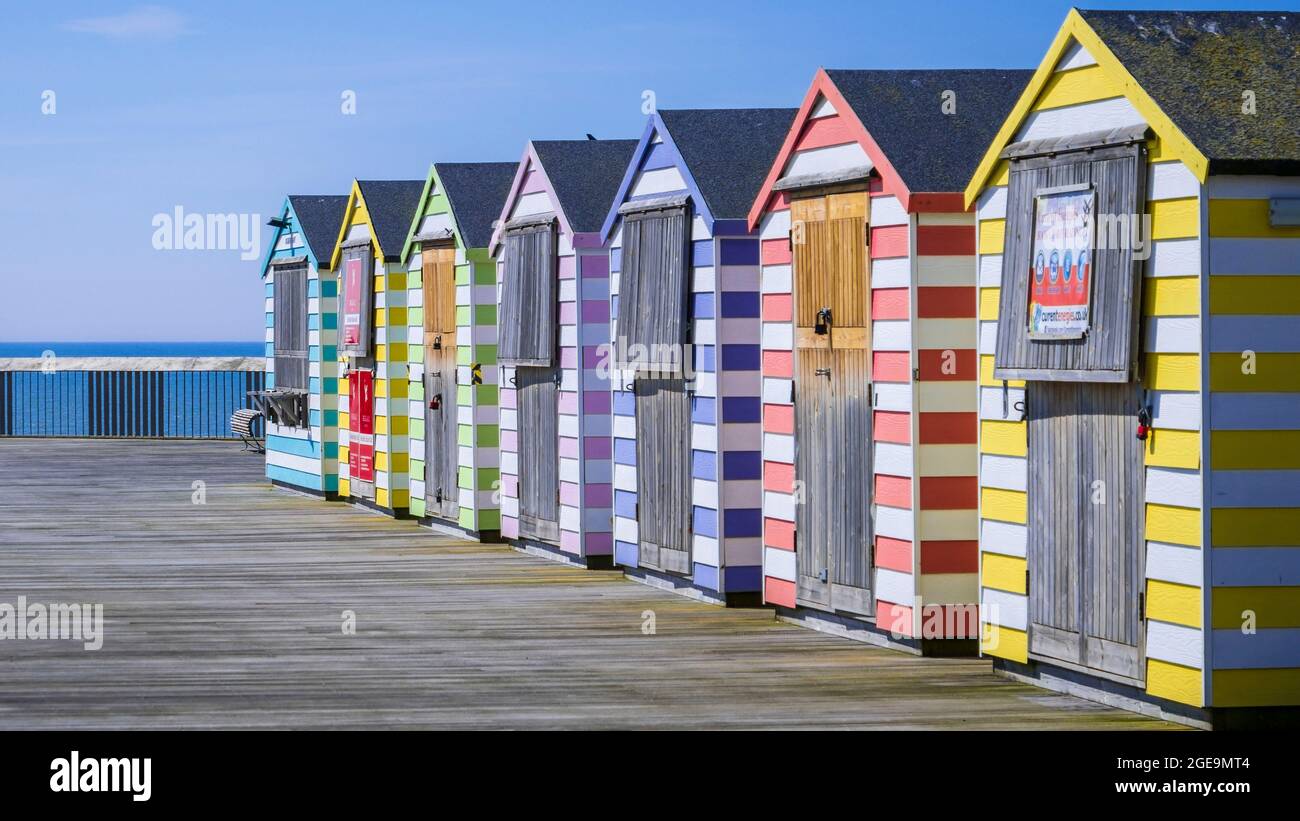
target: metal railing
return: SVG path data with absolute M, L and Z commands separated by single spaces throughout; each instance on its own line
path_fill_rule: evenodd
M 256 407 L 247 392 L 265 389 L 266 373 L 255 369 L 204 369 L 202 360 L 174 363 L 159 359 L 157 369 L 110 368 L 96 369 L 61 366 L 56 370 L 26 369 L 0 369 L 0 437 L 33 437 L 237 438 L 230 429 L 230 416 L 238 408 Z

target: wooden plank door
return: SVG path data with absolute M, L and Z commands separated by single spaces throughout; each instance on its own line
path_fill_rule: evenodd
M 871 447 L 869 199 L 865 190 L 796 198 L 791 204 L 795 331 L 795 425 L 796 479 L 801 482 L 802 503 L 796 507 L 797 600 L 810 606 L 867 615 L 875 611 L 871 594 Z
M 1029 382 L 1028 544 L 1030 653 L 1138 681 L 1144 678 L 1143 652 L 1144 636 L 1140 601 L 1144 563 L 1144 474 L 1141 442 L 1134 433 L 1141 400 L 1140 386 L 1131 384 Z
M 458 519 L 458 423 L 457 414 L 455 248 L 449 245 L 425 246 L 421 250 L 426 411 L 425 418 L 425 484 L 426 506 L 430 514 L 451 520 Z
M 689 574 L 691 570 L 692 517 L 691 472 L 691 402 L 683 378 L 638 378 L 635 383 L 636 456 L 637 470 L 637 514 L 639 534 L 639 564 L 678 574 Z
M 516 373 L 519 465 L 520 535 L 559 544 L 559 525 L 558 391 L 560 372 L 558 367 L 517 367 Z
M 349 490 L 351 496 L 373 501 L 375 497 L 374 472 L 374 414 L 373 371 L 366 369 L 355 369 L 349 373 Z

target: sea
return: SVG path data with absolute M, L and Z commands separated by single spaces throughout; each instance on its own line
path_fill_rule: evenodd
M 264 356 L 265 344 L 260 341 L 208 341 L 202 342 L 180 341 L 94 342 L 0 342 L 0 358 L 21 357 L 41 358 L 46 350 L 52 351 L 60 357 L 183 357 Z

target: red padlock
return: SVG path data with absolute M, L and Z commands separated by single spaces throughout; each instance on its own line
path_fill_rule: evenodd
M 1139 410 L 1136 434 L 1137 439 L 1146 441 L 1151 428 L 1150 415 L 1148 409 L 1144 407 Z
M 429 403 L 429 409 L 440 410 L 441 408 L 441 395 L 439 394 L 432 397 Z

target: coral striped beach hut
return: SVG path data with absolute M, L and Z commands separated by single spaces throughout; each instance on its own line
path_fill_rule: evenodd
M 795 109 L 660 110 L 652 114 L 604 223 L 602 235 L 610 249 L 613 345 L 608 358 L 613 380 L 614 516 L 615 560 L 630 573 L 710 599 L 738 603 L 757 599 L 761 585 L 761 416 L 759 244 L 745 217 L 793 118 Z
M 332 268 L 339 273 L 338 351 L 342 368 L 339 384 L 340 419 L 339 496 L 398 517 L 408 515 L 409 503 L 407 270 L 401 255 L 425 181 L 357 181 L 353 185 L 332 253 Z
M 763 589 L 765 601 L 812 625 L 920 652 L 974 651 L 978 594 L 975 224 L 960 195 L 983 147 L 1007 114 L 1031 73 L 1005 70 L 818 71 L 749 214 L 749 223 L 762 237 Z
M 1005 674 L 1141 711 L 1203 725 L 1295 719 L 1300 701 L 1300 129 L 1300 27 L 1293 13 L 1104 11 L 1070 11 L 1030 83 L 986 151 L 965 193 L 979 218 L 981 377 L 982 648 Z M 1081 230 L 1051 233 L 1061 221 Z M 1091 209 L 1091 223 L 1072 217 Z
M 267 384 L 258 401 L 266 418 L 266 474 L 272 483 L 330 498 L 338 493 L 338 436 L 336 322 L 337 280 L 331 267 L 330 256 L 348 197 L 289 195 L 272 224 L 275 228 L 263 269 L 266 292 L 267 329 L 266 334 Z
M 637 140 L 530 141 L 520 161 L 489 246 L 497 264 L 500 409 L 501 535 L 522 547 L 581 564 L 610 566 L 613 557 L 611 397 L 610 381 L 600 368 L 601 346 L 610 343 L 609 298 L 609 256 L 599 233 Z
M 499 505 L 494 497 L 499 474 L 496 362 L 496 269 L 487 249 L 494 223 L 518 165 L 509 163 L 433 163 L 402 252 L 406 265 L 409 375 L 410 514 L 436 524 L 452 525 L 479 538 L 494 538 L 499 530 Z

